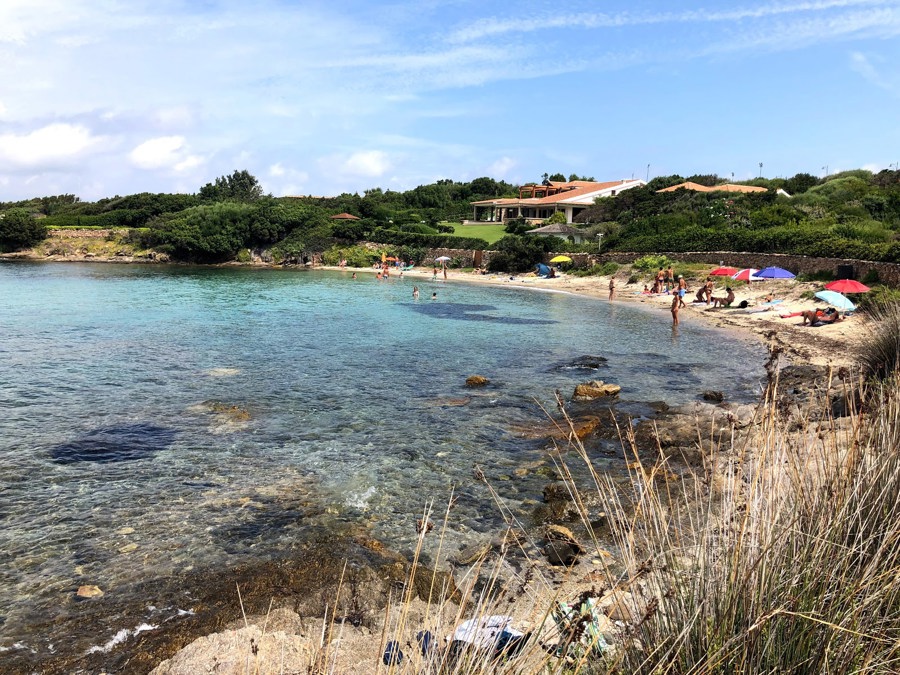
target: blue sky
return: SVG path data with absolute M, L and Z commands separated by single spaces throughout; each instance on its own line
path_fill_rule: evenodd
M 188 1 L 164 0 L 2 0 L 0 10 L 0 201 L 71 192 L 86 200 L 138 192 L 189 192 L 235 169 L 249 169 L 273 195 L 331 195 L 377 187 L 404 190 L 442 178 L 468 180 L 485 175 L 515 183 L 539 180 L 542 172 L 589 175 L 605 180 L 656 175 L 714 172 L 738 180 L 764 176 L 790 176 L 801 171 L 818 174 L 862 167 L 879 170 L 900 161 L 900 0 L 704 0 L 517 1 L 475 0 Z

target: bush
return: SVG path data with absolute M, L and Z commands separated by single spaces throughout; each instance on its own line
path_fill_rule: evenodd
M 884 380 L 892 376 L 896 377 L 900 371 L 900 292 L 886 290 L 883 296 L 867 302 L 877 303 L 869 311 L 873 320 L 871 331 L 860 347 L 860 362 L 864 372 L 871 377 Z
M 547 238 L 526 236 L 506 235 L 495 244 L 495 249 L 506 255 L 492 257 L 488 267 L 492 271 L 506 271 L 521 272 L 530 271 L 538 263 L 542 262 L 546 253 L 554 243 Z
M 0 251 L 6 252 L 29 248 L 46 238 L 47 234 L 46 228 L 41 221 L 35 218 L 26 209 L 11 209 L 0 215 Z
M 369 236 L 369 240 L 374 243 L 394 244 L 404 246 L 416 246 L 428 248 L 440 248 L 482 250 L 487 249 L 489 245 L 485 240 L 477 238 L 458 237 L 447 235 L 426 235 L 408 232 L 403 232 L 381 228 L 376 228 Z
M 654 272 L 661 268 L 667 268 L 675 263 L 664 255 L 646 255 L 636 260 L 632 263 L 633 268 L 645 273 Z
M 603 276 L 607 276 L 615 274 L 619 270 L 621 266 L 617 263 L 610 261 L 601 264 L 599 270 L 599 275 Z

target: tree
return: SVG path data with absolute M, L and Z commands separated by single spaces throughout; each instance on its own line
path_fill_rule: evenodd
M 16 208 L 0 214 L 0 251 L 9 252 L 31 247 L 46 238 L 47 234 L 46 229 L 42 223 L 31 215 L 26 209 Z
M 808 173 L 798 173 L 791 178 L 786 180 L 783 185 L 783 189 L 787 192 L 792 195 L 800 194 L 805 192 L 810 188 L 816 186 L 819 182 L 818 178 Z
M 583 181 L 594 182 L 595 180 L 594 176 L 587 177 L 589 176 L 579 176 L 579 174 L 571 173 L 568 180 L 571 182 L 574 181 Z
M 204 201 L 229 201 L 250 202 L 260 199 L 263 195 L 263 190 L 256 177 L 245 170 L 236 171 L 230 175 L 216 178 L 214 184 L 208 183 L 200 189 L 199 196 Z
M 548 180 L 552 182 L 566 182 L 566 178 L 564 174 L 560 173 L 556 173 L 549 176 Z

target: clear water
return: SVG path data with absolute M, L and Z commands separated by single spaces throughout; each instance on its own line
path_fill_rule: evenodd
M 513 510 L 539 497 L 546 477 L 511 478 L 516 468 L 541 459 L 548 442 L 521 437 L 516 428 L 545 420 L 540 404 L 554 410 L 554 389 L 569 394 L 576 383 L 596 376 L 623 385 L 620 405 L 642 414 L 648 402 L 694 400 L 703 389 L 723 389 L 734 399 L 752 399 L 761 373 L 762 349 L 687 321 L 673 334 L 668 313 L 521 288 L 349 277 L 345 274 L 309 271 L 71 264 L 0 263 L 0 650 L 37 646 L 33 626 L 53 615 L 80 584 L 97 584 L 109 592 L 180 571 L 288 555 L 312 527 L 370 535 L 401 551 L 410 547 L 425 500 L 443 503 L 452 485 L 461 496 L 450 538 L 461 545 L 498 528 L 497 509 L 472 477 L 473 464 L 480 464 Z M 608 366 L 596 374 L 554 367 L 586 354 L 608 357 Z M 478 373 L 493 380 L 486 390 L 465 389 L 465 377 Z M 412 284 L 420 285 L 421 300 L 411 300 Z

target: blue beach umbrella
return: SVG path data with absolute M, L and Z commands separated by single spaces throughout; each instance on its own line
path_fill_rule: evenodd
M 774 266 L 765 268 L 756 273 L 755 276 L 760 278 L 775 279 L 793 279 L 796 275 L 780 267 Z
M 829 304 L 839 309 L 847 311 L 851 311 L 856 309 L 856 305 L 850 301 L 847 297 L 837 292 L 829 290 L 824 290 L 815 293 L 815 297 L 820 299 Z

